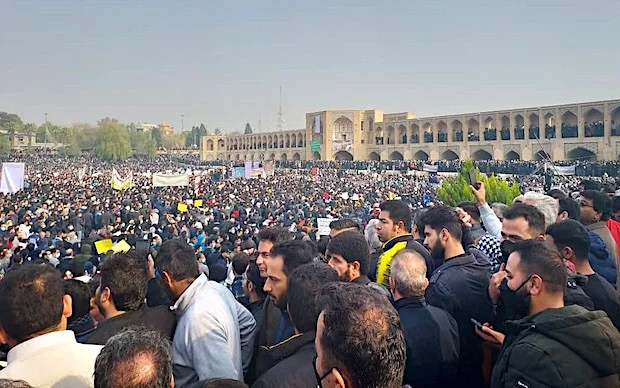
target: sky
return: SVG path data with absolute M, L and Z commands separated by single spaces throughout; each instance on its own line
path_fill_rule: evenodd
M 43 123 L 46 112 L 51 122 L 64 125 L 113 117 L 123 122 L 171 123 L 180 130 L 182 114 L 185 130 L 198 123 L 225 131 L 242 131 L 248 121 L 256 130 L 260 119 L 262 131 L 276 130 L 280 85 L 286 130 L 305 127 L 305 113 L 331 109 L 378 109 L 388 113 L 410 111 L 420 117 L 620 98 L 620 1 L 529 0 L 509 1 L 321 1 L 269 0 L 237 1 L 129 1 L 2 0 L 0 8 L 0 110 L 19 114 L 25 122 Z

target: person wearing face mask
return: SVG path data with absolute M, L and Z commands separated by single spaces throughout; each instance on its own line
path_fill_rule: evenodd
M 548 243 L 538 240 L 526 240 L 516 244 L 505 265 L 506 276 L 500 287 L 503 300 L 521 314 L 523 318 L 506 322 L 507 334 L 503 335 L 486 325 L 475 329 L 478 334 L 488 340 L 503 344 L 491 376 L 491 387 L 532 387 L 541 385 L 575 387 L 579 386 L 616 387 L 620 384 L 620 361 L 617 356 L 620 352 L 620 334 L 603 311 L 589 311 L 578 305 L 564 306 L 564 291 L 567 278 L 566 270 L 559 252 Z
M 507 275 L 505 268 L 507 260 L 518 242 L 529 240 L 545 240 L 545 217 L 538 209 L 531 205 L 517 203 L 505 212 L 502 224 L 502 239 L 501 246 L 503 261 L 499 271 L 491 276 L 488 291 L 489 300 L 493 306 L 493 316 L 492 321 L 497 329 L 503 332 L 505 329 L 504 324 L 506 320 L 523 318 L 523 316 L 510 305 L 504 301 L 499 288 Z M 564 299 L 565 305 L 577 304 L 589 310 L 594 309 L 594 304 L 584 291 L 583 287 L 586 283 L 585 276 L 570 273 L 567 277 L 567 284 Z
M 424 244 L 430 251 L 433 262 L 444 262 L 432 272 L 426 294 L 426 301 L 430 305 L 444 309 L 456 320 L 458 326 L 460 342 L 458 377 L 461 386 L 482 386 L 482 342 L 472 329 L 471 318 L 484 322 L 491 317 L 491 306 L 486 300 L 486 296 L 491 270 L 490 262 L 485 264 L 475 258 L 473 254 L 466 252 L 461 242 L 463 232 L 461 222 L 455 210 L 447 206 L 437 206 L 428 210 L 422 218 L 425 228 L 424 233 L 425 237 Z

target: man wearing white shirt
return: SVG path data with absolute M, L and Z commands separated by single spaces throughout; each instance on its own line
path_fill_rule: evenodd
M 97 345 L 86 345 L 77 343 L 73 332 L 67 330 L 67 317 L 72 316 L 71 297 L 64 294 L 63 282 L 60 273 L 52 267 L 32 264 L 8 272 L 0 284 L 0 341 L 12 347 L 7 356 L 7 367 L 0 371 L 0 379 L 11 379 L 24 380 L 33 386 L 61 388 L 68 387 L 93 387 L 93 377 L 95 361 L 102 347 Z

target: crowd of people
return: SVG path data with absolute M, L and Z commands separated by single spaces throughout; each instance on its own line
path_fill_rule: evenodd
M 436 192 L 439 176 L 406 174 L 411 162 L 309 162 L 279 162 L 272 177 L 236 180 L 219 165 L 166 157 L 110 163 L 87 156 L 69 158 L 47 155 L 14 155 L 9 159 L 26 163 L 26 187 L 14 194 L 0 194 L 0 340 L 4 354 L 0 387 L 515 387 L 620 387 L 620 196 L 616 196 L 618 172 L 593 178 L 556 177 L 554 188 L 542 194 L 543 176 L 517 176 L 524 193 L 509 204 L 488 203 L 484 183 L 469 187 L 475 200 L 450 207 L 441 204 Z M 188 186 L 153 187 L 153 172 L 188 173 Z M 130 188 L 116 191 L 109 186 L 113 168 L 123 177 L 133 176 Z M 479 170 L 509 168 L 508 162 L 478 162 Z M 127 243 L 128 249 L 100 249 L 107 240 Z M 459 161 L 443 162 L 442 168 L 457 168 Z M 319 228 L 319 220 L 328 219 L 329 228 Z

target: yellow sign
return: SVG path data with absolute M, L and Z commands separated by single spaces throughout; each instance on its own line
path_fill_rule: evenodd
M 96 241 L 95 244 L 96 249 L 98 254 L 103 254 L 109 252 L 107 251 L 113 250 L 114 245 L 111 239 L 106 239 L 104 240 Z
M 194 206 L 199 208 L 203 206 L 203 200 L 201 199 L 197 199 L 195 200 L 194 201 Z
M 125 253 L 129 251 L 131 248 L 131 247 L 125 240 L 121 240 L 112 247 L 112 249 L 114 252 L 115 253 L 121 252 Z
M 186 212 L 188 211 L 188 207 L 187 204 L 183 203 L 178 203 L 177 210 L 180 212 Z

